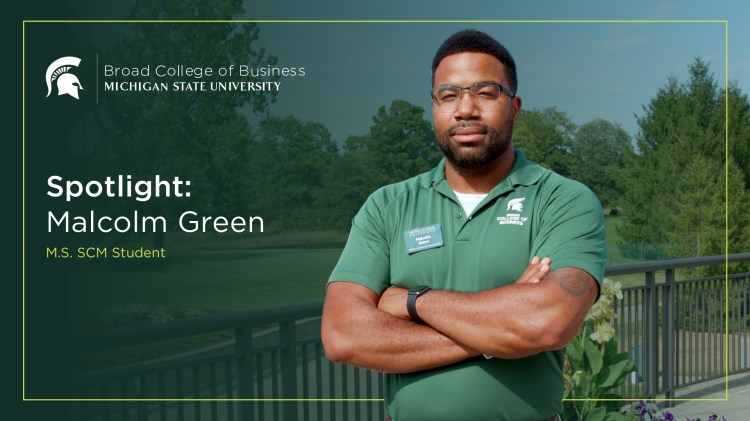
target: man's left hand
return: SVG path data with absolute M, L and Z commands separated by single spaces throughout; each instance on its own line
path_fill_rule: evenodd
M 396 286 L 389 286 L 382 294 L 378 303 L 378 309 L 399 318 L 406 320 L 411 320 L 406 305 L 408 294 L 408 290 L 404 288 Z M 522 275 L 515 283 L 518 284 L 532 284 L 540 282 L 550 271 L 550 260 L 547 256 L 541 260 L 538 256 L 534 256 Z

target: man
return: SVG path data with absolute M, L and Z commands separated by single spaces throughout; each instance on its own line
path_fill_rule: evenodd
M 602 207 L 587 187 L 531 163 L 512 143 L 511 134 L 521 109 L 514 61 L 505 48 L 485 33 L 464 30 L 445 40 L 433 59 L 433 120 L 437 141 L 446 158 L 432 171 L 399 183 L 383 187 L 371 195 L 355 217 L 348 242 L 330 278 L 323 312 L 322 339 L 329 359 L 386 373 L 385 403 L 392 420 L 554 420 L 561 411 L 563 348 L 576 334 L 597 295 L 605 260 Z

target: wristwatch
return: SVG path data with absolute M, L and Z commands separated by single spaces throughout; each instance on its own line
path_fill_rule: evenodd
M 425 285 L 421 285 L 413 288 L 408 291 L 407 302 L 407 310 L 411 320 L 416 323 L 424 325 L 426 324 L 418 315 L 416 309 L 416 299 L 425 294 L 432 289 L 430 287 Z

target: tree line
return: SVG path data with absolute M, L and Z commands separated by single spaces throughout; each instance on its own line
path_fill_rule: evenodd
M 607 213 L 620 216 L 619 233 L 622 239 L 621 250 L 627 257 L 645 259 L 715 255 L 728 251 L 734 253 L 750 250 L 750 191 L 750 101 L 734 83 L 725 90 L 716 83 L 706 62 L 696 58 L 688 67 L 689 77 L 683 82 L 671 76 L 637 116 L 638 132 L 634 140 L 617 124 L 599 118 L 577 127 L 566 113 L 555 108 L 523 110 L 514 131 L 514 144 L 531 159 L 561 174 L 581 181 L 596 193 Z M 261 124 L 257 132 L 257 140 L 250 143 L 248 155 L 253 162 L 263 161 L 274 165 L 248 165 L 245 169 L 253 179 L 265 179 L 264 188 L 254 188 L 252 202 L 285 219 L 346 230 L 351 218 L 368 194 L 380 186 L 405 179 L 432 168 L 441 157 L 434 140 L 434 134 L 422 108 L 404 101 L 397 100 L 378 109 L 368 133 L 362 136 L 350 136 L 343 145 L 336 145 L 323 125 L 301 121 L 291 116 L 284 118 L 270 117 Z M 283 185 L 287 192 L 282 198 L 272 192 Z
M 90 138 L 95 139 L 80 147 L 79 155 L 96 164 L 71 169 L 93 175 L 122 171 L 137 176 L 157 173 L 191 178 L 194 188 L 189 206 L 204 213 L 267 215 L 268 230 L 334 229 L 346 232 L 354 215 L 369 194 L 382 185 L 402 180 L 431 169 L 442 157 L 423 108 L 399 99 L 375 111 L 368 133 L 337 143 L 323 124 L 288 117 L 268 116 L 267 109 L 274 95 L 164 94 L 157 97 L 132 95 L 102 100 L 103 104 L 87 114 Z M 750 101 L 737 85 L 718 86 L 706 63 L 698 58 L 688 65 L 689 75 L 684 82 L 670 76 L 637 117 L 638 131 L 634 140 L 617 124 L 599 118 L 577 127 L 566 113 L 556 108 L 523 110 L 514 129 L 514 144 L 532 160 L 567 177 L 580 180 L 596 193 L 608 213 L 621 215 L 620 234 L 626 256 L 644 258 L 685 257 L 723 254 L 727 240 L 730 253 L 750 250 L 750 192 Z M 254 48 L 259 36 L 257 25 L 225 23 L 198 27 L 167 23 L 158 25 L 134 25 L 110 53 L 116 63 L 155 63 L 167 55 L 174 62 L 190 61 L 216 67 L 228 61 L 256 66 L 276 63 L 278 59 L 265 50 Z M 228 18 L 242 13 L 241 3 L 215 0 L 190 11 L 189 19 L 220 13 Z M 183 11 L 162 10 L 170 5 L 142 0 L 134 10 L 133 18 Z M 185 202 L 150 201 L 153 213 L 168 215 L 185 209 Z M 246 112 L 262 117 L 259 124 L 250 124 Z M 186 46 L 175 51 L 173 45 Z

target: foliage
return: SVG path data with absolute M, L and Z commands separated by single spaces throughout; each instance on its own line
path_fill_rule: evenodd
M 436 164 L 440 157 L 440 153 L 435 143 L 433 130 L 429 122 L 423 118 L 425 109 L 402 100 L 394 100 L 388 108 L 381 106 L 373 118 L 373 123 L 368 134 L 358 137 L 354 136 L 347 139 L 346 148 L 348 152 L 363 151 L 365 159 L 369 161 L 375 171 L 373 180 L 377 187 L 406 179 L 429 170 Z
M 632 152 L 631 137 L 618 125 L 602 119 L 596 119 L 588 123 L 581 125 L 576 132 L 572 144 L 572 163 L 571 176 L 588 186 L 597 196 L 604 207 L 612 207 L 620 204 L 623 192 L 621 179 L 627 153 Z
M 252 180 L 252 188 L 248 192 L 247 201 L 253 208 L 253 212 L 264 215 L 273 214 L 273 221 L 283 221 L 283 227 L 271 223 L 268 230 L 277 231 L 282 228 L 298 228 L 311 225 L 319 226 L 327 222 L 326 217 L 330 205 L 334 207 L 321 192 L 321 187 L 325 181 L 325 176 L 337 155 L 338 149 L 329 132 L 322 124 L 311 122 L 304 122 L 290 115 L 284 118 L 269 117 L 261 122 L 257 135 L 258 140 L 251 143 L 243 172 L 248 180 Z
M 223 92 L 179 92 L 167 91 L 128 95 L 111 94 L 102 97 L 97 117 L 99 132 L 106 133 L 107 149 L 102 151 L 96 161 L 112 173 L 131 174 L 134 180 L 151 178 L 156 173 L 169 180 L 176 176 L 191 181 L 189 199 L 149 201 L 137 204 L 140 212 L 167 216 L 169 221 L 188 206 L 198 212 L 207 213 L 218 210 L 226 214 L 239 214 L 248 212 L 246 192 L 251 188 L 251 179 L 239 176 L 245 167 L 251 133 L 249 123 L 241 107 L 261 115 L 275 99 L 274 93 L 235 92 L 230 95 Z M 177 23 L 142 24 L 128 26 L 111 50 L 102 54 L 113 67 L 138 67 L 162 65 L 171 66 L 183 65 L 217 68 L 231 64 L 255 67 L 275 64 L 277 59 L 256 46 L 259 35 L 258 25 L 251 23 L 214 22 L 196 26 Z M 203 2 L 164 2 L 152 0 L 139 0 L 133 5 L 132 19 L 156 19 L 167 16 L 198 20 L 229 19 L 245 14 L 242 3 L 236 0 L 211 0 Z M 158 232 L 157 244 L 163 241 Z
M 550 107 L 543 110 L 532 109 L 528 110 L 522 110 L 514 129 L 513 137 L 514 145 L 523 151 L 529 159 L 564 176 L 570 176 L 572 171 L 571 153 L 576 127 L 566 113 L 558 110 L 554 107 Z
M 685 171 L 676 177 L 675 194 L 678 200 L 674 204 L 675 213 L 670 221 L 672 228 L 665 233 L 669 244 L 666 249 L 671 256 L 699 256 L 720 254 L 724 235 L 723 221 L 724 217 L 724 193 L 721 181 L 722 169 L 719 162 L 710 160 L 703 156 L 697 154 L 685 163 Z
M 745 182 L 750 166 L 750 150 L 746 145 L 750 138 L 750 106 L 746 97 L 735 86 L 728 90 L 730 109 L 729 156 L 725 147 L 725 93 L 719 89 L 705 62 L 697 58 L 689 67 L 689 79 L 681 83 L 671 77 L 644 109 L 645 114 L 637 119 L 640 129 L 637 139 L 638 153 L 627 153 L 623 181 L 624 194 L 623 198 L 624 220 L 619 232 L 627 244 L 662 244 L 670 257 L 691 257 L 722 254 L 726 251 L 726 239 L 738 251 L 750 248 L 746 208 L 750 199 Z M 735 222 L 725 223 L 725 216 Z
M 728 113 L 726 118 L 728 123 L 728 133 L 727 135 L 729 147 L 728 155 L 733 158 L 744 176 L 744 185 L 750 188 L 750 101 L 747 96 L 742 92 L 736 84 L 730 84 L 726 93 L 722 92 L 721 103 L 727 102 Z
M 742 173 L 731 156 L 724 166 L 703 156 L 696 154 L 685 165 L 685 171 L 676 179 L 674 213 L 669 230 L 666 236 L 669 244 L 666 249 L 670 255 L 695 257 L 725 254 L 726 250 L 726 240 L 732 249 L 730 253 L 744 252 L 750 244 L 750 232 L 747 228 L 750 223 L 750 215 L 747 211 L 750 201 L 750 193 L 745 187 Z M 696 274 L 704 276 L 722 272 L 723 268 L 705 267 Z
M 424 109 L 403 100 L 395 100 L 387 108 L 381 105 L 373 119 L 373 124 L 367 134 L 360 136 L 350 136 L 346 141 L 343 152 L 334 159 L 324 182 L 322 194 L 330 200 L 330 205 L 326 208 L 332 225 L 344 229 L 349 229 L 351 220 L 368 195 L 381 186 L 401 181 L 427 171 L 434 167 L 442 156 L 434 140 L 434 136 L 430 122 L 423 117 Z
M 620 397 L 609 392 L 623 383 L 628 373 L 636 368 L 628 352 L 618 352 L 614 328 L 610 321 L 617 316 L 612 309 L 613 299 L 622 299 L 621 283 L 605 279 L 603 283 L 601 296 L 590 310 L 582 328 L 576 337 L 565 349 L 564 378 L 565 382 L 564 401 L 564 420 L 624 420 L 612 403 L 602 405 L 598 400 L 604 398 L 615 399 Z

